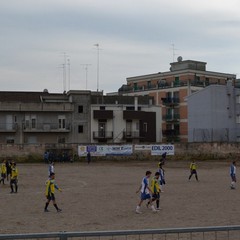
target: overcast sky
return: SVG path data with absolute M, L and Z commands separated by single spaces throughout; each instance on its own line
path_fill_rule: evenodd
M 169 63 L 181 55 L 184 60 L 197 60 L 207 62 L 207 70 L 236 74 L 239 78 L 240 70 L 240 16 L 239 12 L 240 6 L 240 0 L 129 0 L 9 0 L 0 2 L 0 91 L 41 91 L 46 88 L 51 92 L 61 92 L 65 89 L 83 90 L 88 89 L 97 90 L 97 47 L 93 44 L 99 44 L 99 90 L 104 90 L 104 93 L 116 91 L 121 85 L 126 83 L 126 77 L 148 74 L 169 70 Z M 64 53 L 66 53 L 67 64 L 66 68 L 66 82 L 63 76 Z M 175 55 L 173 55 L 173 45 L 174 43 Z M 84 64 L 89 64 L 87 68 Z

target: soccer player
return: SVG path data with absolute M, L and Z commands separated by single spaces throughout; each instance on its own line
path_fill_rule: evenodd
M 9 193 L 14 193 L 14 189 L 13 184 L 15 187 L 15 193 L 19 192 L 18 191 L 18 170 L 16 166 L 16 163 L 14 162 L 12 162 L 11 171 L 10 180 L 10 184 L 11 192 Z
M 197 168 L 197 163 L 196 165 L 195 160 L 193 160 L 190 165 L 190 171 L 189 182 L 193 174 L 195 174 L 195 177 L 198 182 Z
M 144 200 L 149 200 L 149 204 L 151 205 L 151 208 L 153 212 L 156 212 L 156 210 L 152 203 L 152 201 L 150 193 L 152 194 L 152 191 L 149 186 L 149 179 L 151 175 L 151 171 L 146 171 L 146 175 L 145 176 L 142 180 L 142 182 L 139 188 L 136 192 L 137 194 L 141 189 L 140 201 L 136 208 L 136 213 L 141 214 L 142 212 L 140 210 L 141 204 L 142 204 Z
M 159 211 L 160 209 L 159 205 L 160 201 L 160 193 L 161 191 L 160 184 L 159 180 L 160 174 L 159 172 L 156 172 L 154 177 L 152 178 L 150 187 L 153 194 L 152 195 L 152 202 L 156 201 L 156 210 Z M 150 201 L 148 201 L 147 206 L 150 204 Z
M 230 185 L 231 189 L 235 189 L 236 179 L 236 163 L 234 160 L 230 166 L 230 171 L 231 183 L 231 187 Z
M 51 173 L 48 180 L 47 179 L 46 186 L 46 190 L 45 194 L 47 199 L 47 201 L 45 205 L 44 211 L 47 212 L 49 212 L 49 210 L 47 209 L 50 202 L 51 201 L 52 201 L 55 208 L 56 208 L 57 212 L 59 212 L 63 211 L 59 208 L 58 208 L 55 198 L 55 189 L 59 190 L 60 192 L 62 191 L 57 185 L 55 182 L 55 174 L 53 173 Z
M 91 161 L 91 154 L 89 150 L 87 153 L 87 163 L 89 164 Z
M 7 174 L 6 161 L 7 160 L 3 160 L 3 161 L 1 165 L 1 176 L 0 183 L 3 182 L 1 183 L 6 184 L 4 182 Z
M 49 176 L 52 174 L 50 173 L 54 173 L 54 162 L 50 162 L 48 169 Z
M 7 182 L 9 180 L 9 176 L 11 176 L 11 174 L 12 166 L 10 165 L 12 165 L 10 161 L 8 159 L 6 162 L 6 166 L 7 172 L 6 174 L 7 178 Z
M 163 192 L 163 185 L 165 185 L 166 184 L 165 179 L 165 170 L 163 169 L 163 165 L 160 161 L 159 166 L 159 170 L 158 170 L 160 178 L 160 184 L 161 192 Z

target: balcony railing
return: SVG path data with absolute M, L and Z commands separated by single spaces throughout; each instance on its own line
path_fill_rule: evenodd
M 180 119 L 180 114 L 167 114 L 163 116 L 163 120 L 168 121 L 179 121 Z
M 167 98 L 162 98 L 162 102 L 163 104 L 168 106 L 169 105 L 178 105 L 179 103 L 179 98 L 175 97 L 171 97 Z
M 113 139 L 113 131 L 93 131 L 93 139 Z
M 136 131 L 123 131 L 123 139 L 139 139 L 140 137 L 140 132 Z
M 17 123 L 1 123 L 0 126 L 0 132 L 16 132 L 18 128 L 18 127 Z
M 179 136 L 180 132 L 179 134 L 179 130 L 171 129 L 167 129 L 169 130 L 164 130 L 163 133 L 164 136 Z
M 59 126 L 59 124 L 57 123 L 38 123 L 38 124 L 30 126 L 23 124 L 23 131 L 26 132 L 64 132 L 62 133 L 66 132 L 66 133 L 71 131 L 71 124 L 69 123 L 65 124 L 65 126 Z

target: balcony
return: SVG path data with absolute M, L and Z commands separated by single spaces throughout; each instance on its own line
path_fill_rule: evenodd
M 179 122 L 180 118 L 180 114 L 167 114 L 163 116 L 163 120 L 167 121 L 168 122 Z
M 140 136 L 140 132 L 138 131 L 123 131 L 123 139 L 140 139 L 141 137 Z
M 71 124 L 69 123 L 64 126 L 59 126 L 59 124 L 57 123 L 40 123 L 33 126 L 28 126 L 25 124 L 23 124 L 23 131 L 26 133 L 35 133 L 48 132 L 52 132 L 69 133 L 71 130 Z
M 180 130 L 174 129 L 166 129 L 168 130 L 164 130 L 163 133 L 164 136 L 178 136 L 180 134 L 179 131 Z
M 93 139 L 104 140 L 109 139 L 113 139 L 113 131 L 93 131 Z
M 163 136 L 166 140 L 166 142 L 180 142 L 180 139 L 179 134 L 180 136 L 179 130 L 173 129 L 167 129 L 169 130 L 164 130 L 163 132 Z
M 5 123 L 1 123 L 0 126 L 0 132 L 2 133 L 6 132 L 7 133 L 11 133 L 11 132 L 13 133 L 17 131 L 18 127 L 17 123 L 10 123 L 12 124 Z
M 174 97 L 171 97 L 167 98 L 162 98 L 161 101 L 162 99 L 162 104 L 166 106 L 175 106 L 179 105 L 179 98 Z

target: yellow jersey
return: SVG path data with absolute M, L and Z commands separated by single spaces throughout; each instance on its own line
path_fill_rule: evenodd
M 190 170 L 196 170 L 197 168 L 197 167 L 196 163 L 192 162 L 190 165 Z
M 11 174 L 11 179 L 17 179 L 18 177 L 18 169 L 16 167 L 12 167 Z
M 53 179 L 48 179 L 46 183 L 46 188 L 45 195 L 47 196 L 51 195 L 55 193 L 55 189 L 59 189 L 59 187 L 55 184 L 55 180 Z
M 6 165 L 5 163 L 2 163 L 1 168 L 1 172 L 2 174 L 6 174 L 7 170 Z
M 153 177 L 151 181 L 150 188 L 154 195 L 155 194 L 160 193 L 161 189 L 160 191 L 160 187 L 159 180 L 154 177 Z

